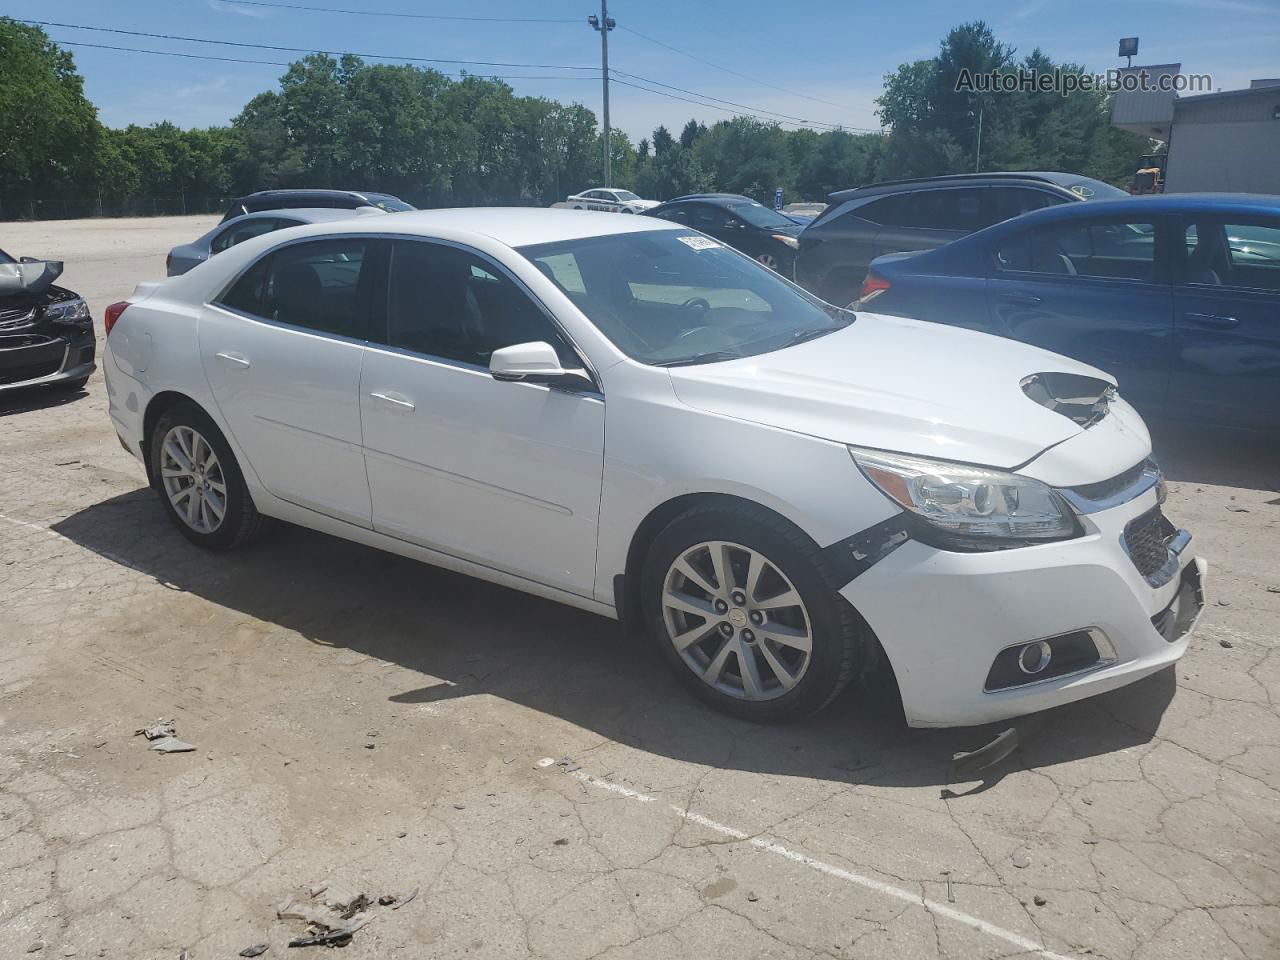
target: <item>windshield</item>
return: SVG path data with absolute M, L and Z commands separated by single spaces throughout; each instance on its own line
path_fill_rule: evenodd
M 751 225 L 765 229 L 785 228 L 790 229 L 796 225 L 793 221 L 758 203 L 742 203 L 734 205 L 729 205 L 728 209 Z
M 619 349 L 640 362 L 657 365 L 693 364 L 756 355 L 829 333 L 852 322 L 853 314 L 821 302 L 745 256 L 705 236 L 684 230 L 654 230 L 564 241 L 520 248 L 520 252 L 544 272 Z
M 616 198 L 623 201 L 631 201 L 640 199 L 637 195 L 629 191 L 623 190 L 616 190 L 615 193 Z
M 387 212 L 399 212 L 416 210 L 417 208 L 391 195 L 376 193 L 369 193 L 364 195 L 373 205 Z
M 1126 191 L 1101 181 L 1090 178 L 1084 178 L 1064 185 L 1071 191 L 1086 200 L 1096 199 L 1100 200 L 1126 198 L 1130 196 Z

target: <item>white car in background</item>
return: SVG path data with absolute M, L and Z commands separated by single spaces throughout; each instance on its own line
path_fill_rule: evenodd
M 567 197 L 566 204 L 573 209 L 583 209 L 634 214 L 643 212 L 659 205 L 659 201 L 646 200 L 627 190 L 612 188 L 597 188 Z
M 655 648 L 684 683 L 714 706 L 759 721 L 809 713 L 828 703 L 858 675 L 900 690 L 908 722 L 921 726 L 978 724 L 1052 707 L 1126 685 L 1179 659 L 1203 604 L 1204 563 L 1162 511 L 1163 485 L 1145 426 L 1105 373 L 1035 347 L 954 327 L 834 308 L 717 240 L 655 217 L 603 218 L 571 211 L 486 208 L 416 212 L 291 228 L 245 241 L 184 276 L 140 285 L 131 300 L 107 308 L 105 368 L 110 418 L 124 446 L 140 459 L 168 517 L 191 542 L 218 550 L 242 545 L 274 517 L 646 627 Z

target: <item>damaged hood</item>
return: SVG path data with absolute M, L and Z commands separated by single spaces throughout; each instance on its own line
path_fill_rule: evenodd
M 758 423 L 842 443 L 1010 469 L 1023 465 L 1045 450 L 1082 435 L 1108 419 L 1106 407 L 1114 393 L 1115 379 L 1099 370 L 1051 352 L 1006 339 L 939 324 L 861 312 L 853 324 L 827 336 L 755 357 L 669 369 L 676 396 L 685 404 L 715 414 Z M 1140 458 L 1145 430 L 1138 421 L 1136 430 L 1126 430 L 1117 459 Z M 1055 403 L 1043 387 L 1063 379 L 1054 375 L 1067 375 L 1074 403 Z M 1089 383 L 1098 399 L 1097 408 L 1089 418 L 1072 415 Z
M 32 262 L 0 263 L 0 296 L 25 293 L 37 294 L 46 291 L 63 271 L 63 263 L 59 261 L 34 261 Z

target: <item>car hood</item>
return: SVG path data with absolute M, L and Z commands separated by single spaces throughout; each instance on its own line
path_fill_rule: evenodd
M 1011 469 L 1027 463 L 1043 451 L 1089 430 L 1069 416 L 1032 398 L 1021 385 L 1031 374 L 1073 374 L 1103 391 L 1116 383 L 1111 376 L 1074 360 L 1014 341 L 939 324 L 861 312 L 853 324 L 835 333 L 792 347 L 744 359 L 669 369 L 674 389 L 681 402 L 707 412 L 854 445 Z M 1121 431 L 1134 443 L 1122 442 L 1116 460 L 1135 462 L 1144 455 L 1145 429 L 1135 417 L 1136 424 Z

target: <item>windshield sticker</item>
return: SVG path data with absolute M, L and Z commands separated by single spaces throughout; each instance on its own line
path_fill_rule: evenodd
M 709 238 L 702 236 L 680 236 L 677 239 L 692 249 L 699 250 L 711 249 L 720 247 L 720 244 Z

